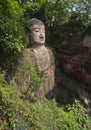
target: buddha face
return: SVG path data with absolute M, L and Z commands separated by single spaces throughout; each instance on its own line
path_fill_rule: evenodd
M 44 25 L 40 25 L 34 24 L 36 25 L 32 25 L 31 30 L 31 41 L 33 45 L 41 45 L 45 44 L 45 26 Z

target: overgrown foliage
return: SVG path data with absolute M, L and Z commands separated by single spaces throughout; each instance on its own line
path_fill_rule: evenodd
M 26 3 L 24 0 L 24 4 L 22 1 L 22 6 L 23 4 L 27 7 L 26 5 L 29 4 L 34 5 L 30 7 L 30 9 L 26 10 L 29 17 L 30 11 L 31 10 L 31 14 L 30 19 L 32 16 L 35 17 L 39 18 L 44 21 L 44 23 L 48 26 L 56 26 L 60 24 L 62 24 L 66 22 L 70 21 L 70 18 L 73 19 L 75 18 L 76 21 L 81 21 L 86 25 L 91 24 L 91 0 L 64 0 L 65 1 L 59 0 L 32 0 L 31 2 L 28 0 L 26 0 Z M 34 9 L 35 8 L 33 8 L 36 4 L 39 5 L 39 8 L 37 8 L 38 9 L 36 13 L 36 8 Z
M 71 20 L 80 21 L 86 25 L 88 26 L 91 22 L 90 23 L 91 15 L 91 0 L 74 0 L 66 1 L 68 0 L 61 1 L 63 0 L 48 0 L 50 1 L 44 0 L 31 0 L 33 1 L 27 0 L 1 0 L 0 3 L 0 55 L 1 55 L 0 64 L 3 68 L 4 69 L 8 69 L 11 71 L 12 66 L 15 67 L 14 65 L 14 61 L 17 60 L 18 56 L 17 52 L 21 52 L 25 47 L 28 43 L 25 32 L 28 20 L 33 17 L 36 17 L 42 20 L 43 20 L 47 27 L 48 26 L 55 26 L 62 23 L 67 22 Z M 37 98 L 36 102 L 32 103 L 27 97 L 20 92 L 19 93 L 18 88 L 19 87 L 14 84 L 8 83 L 5 79 L 4 74 L 0 72 L 0 130 L 16 130 L 20 129 L 29 130 L 90 130 L 91 128 L 91 118 L 87 116 L 86 112 L 82 105 L 77 101 L 72 105 L 68 105 L 66 110 L 68 111 L 64 112 L 64 107 L 60 107 L 56 106 L 58 105 L 55 100 L 45 100 L 41 103 Z M 36 73 L 34 69 L 28 66 L 25 66 L 25 69 L 29 71 L 31 76 L 32 81 L 31 79 L 30 85 L 33 91 L 36 86 L 36 84 L 39 86 L 41 82 L 40 78 L 36 75 Z M 3 55 L 2 57 L 1 53 L 1 51 Z M 6 61 L 5 63 L 1 61 Z M 29 98 L 32 96 L 31 94 Z
M 78 125 L 78 128 L 81 130 L 90 130 L 91 128 L 91 117 L 90 119 L 86 113 L 85 107 L 84 109 L 83 106 L 81 106 L 79 101 L 76 100 L 75 102 L 76 103 L 71 106 L 72 105 L 68 105 L 68 110 L 73 114 Z
M 17 127 L 21 125 L 19 124 L 22 124 L 21 121 L 21 119 L 22 121 L 24 117 L 24 120 L 26 120 L 26 115 L 28 115 L 30 110 L 30 102 L 28 100 L 24 100 L 24 98 L 22 100 L 22 97 L 24 97 L 22 94 L 20 94 L 17 88 L 18 87 L 13 84 L 8 84 L 5 80 L 3 74 L 0 74 L 0 129 L 3 130 L 9 130 L 14 129 L 12 130 L 17 130 Z M 22 128 L 22 125 L 21 126 Z
M 28 88 L 26 93 L 26 97 L 31 101 L 32 100 L 33 101 L 37 99 L 35 98 L 38 98 L 35 93 L 38 89 L 38 88 L 43 86 L 43 83 L 42 78 L 39 77 L 38 73 L 35 68 L 33 64 L 32 63 L 31 61 L 31 66 L 28 64 L 24 64 L 23 68 L 24 70 L 29 72 L 30 78 L 30 80 Z
M 0 1 L 0 47 L 4 49 L 5 50 L 9 49 L 14 50 L 16 50 L 20 52 L 24 47 L 26 43 L 25 44 L 26 38 L 26 36 L 24 32 L 24 28 L 23 24 L 22 17 L 21 17 L 23 13 L 23 9 L 19 6 L 18 2 L 14 0 L 13 2 L 10 0 L 3 0 L 5 1 Z
M 58 0 L 50 1 L 52 0 L 46 1 L 48 0 L 37 1 L 39 0 L 28 1 L 30 0 L 13 0 L 13 2 L 10 0 L 2 0 L 4 1 L 0 1 L 0 48 L 1 46 L 4 50 L 8 49 L 12 49 L 20 51 L 28 44 L 27 37 L 25 33 L 26 28 L 28 25 L 29 18 L 36 17 L 40 19 L 44 22 L 46 26 L 56 26 L 60 24 L 62 24 L 71 20 L 80 21 L 86 25 L 88 26 L 90 24 L 91 14 L 91 0 L 84 1 L 80 0 L 74 0 L 76 1 L 70 0 L 71 1 L 63 0 L 65 1 Z
M 53 100 L 47 100 L 47 99 L 42 102 L 41 102 L 38 100 L 34 103 L 31 102 L 25 98 L 24 97 L 18 90 L 17 88 L 18 87 L 13 84 L 9 84 L 5 81 L 3 73 L 0 73 L 0 130 L 11 130 L 11 129 L 15 130 L 19 129 L 30 130 L 69 130 L 90 130 L 91 128 L 91 119 L 86 113 L 85 109 L 81 105 L 79 101 L 77 101 L 72 105 L 67 105 L 66 109 L 67 111 L 65 112 L 63 108 L 65 107 L 58 107 L 56 102 L 53 98 Z

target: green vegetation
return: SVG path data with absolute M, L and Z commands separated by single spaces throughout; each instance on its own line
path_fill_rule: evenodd
M 0 48 L 4 48 L 2 49 L 5 50 L 10 49 L 15 51 L 15 50 L 19 52 L 27 46 L 28 42 L 27 36 L 25 32 L 27 31 L 28 33 L 28 26 L 29 26 L 28 22 L 32 17 L 36 17 L 42 20 L 45 24 L 45 25 L 49 27 L 54 26 L 61 25 L 71 20 L 74 21 L 74 20 L 79 22 L 79 21 L 83 23 L 83 24 L 87 26 L 91 24 L 91 0 L 84 1 L 80 0 L 68 0 L 70 1 L 64 0 L 65 1 L 57 0 L 52 0 L 54 1 L 48 0 L 39 0 L 41 1 L 35 0 L 31 0 L 33 1 L 27 0 L 13 0 L 13 2 L 10 0 L 2 0 L 4 1 L 0 1 Z
M 17 87 L 13 84 L 8 84 L 5 80 L 3 74 L 0 74 L 0 129 L 3 130 L 13 129 L 16 130 L 16 124 L 18 121 L 18 116 L 22 117 L 23 118 L 22 116 L 26 115 L 26 112 L 28 112 L 27 110 L 30 106 L 30 105 L 26 99 L 26 101 L 21 98 L 22 96 L 18 91 Z
M 32 63 L 31 61 L 31 65 L 27 64 L 24 64 L 23 69 L 26 71 L 28 71 L 31 79 L 29 83 L 29 86 L 27 90 L 26 97 L 31 101 L 35 101 L 37 98 L 36 94 L 34 92 L 38 90 L 38 88 L 43 86 L 43 84 L 42 77 L 41 79 L 38 75 L 38 73 Z
M 91 128 L 91 118 L 86 114 L 86 110 L 81 106 L 80 102 L 76 100 L 74 104 L 72 105 L 70 105 L 58 107 L 56 102 L 53 98 L 53 100 L 48 100 L 46 99 L 43 101 L 42 102 L 37 99 L 37 101 L 33 103 L 28 100 L 29 99 L 24 98 L 24 95 L 23 95 L 18 91 L 17 86 L 13 85 L 15 84 L 10 84 L 5 81 L 3 73 L 0 73 L 0 129 L 3 130 L 12 130 L 10 129 L 16 130 L 21 129 L 21 128 L 25 130 L 66 130 L 90 130 Z M 64 111 L 64 108 L 65 108 L 66 111 Z
M 91 25 L 91 0 L 55 0 L 12 0 L 1 0 L 0 3 L 0 68 L 6 73 L 0 72 L 0 130 L 21 130 L 19 129 L 26 130 L 90 130 L 91 128 L 91 117 L 87 116 L 86 111 L 79 101 L 75 100 L 75 102 L 71 105 L 67 105 L 61 106 L 57 103 L 55 99 L 51 100 L 44 99 L 46 100 L 42 101 L 39 101 L 39 99 L 35 98 L 33 94 L 33 91 L 38 88 L 37 87 L 41 86 L 42 81 L 41 80 L 38 76 L 36 71 L 33 67 L 26 64 L 23 66 L 25 70 L 28 70 L 31 76 L 30 88 L 32 88 L 28 91 L 30 91 L 29 95 L 25 95 L 18 90 L 18 85 L 17 87 L 14 83 L 10 83 L 6 81 L 6 78 L 7 72 L 11 72 L 11 71 L 16 69 L 17 63 L 21 53 L 26 46 L 27 48 L 28 42 L 28 29 L 29 25 L 28 22 L 32 17 L 36 17 L 40 19 L 44 22 L 47 27 L 56 27 L 57 25 L 61 25 L 67 23 L 65 22 L 74 21 L 81 22 L 86 27 L 85 29 Z M 52 39 L 53 41 L 58 39 L 59 38 L 64 36 L 62 35 L 56 35 L 54 38 L 52 34 Z M 70 36 L 71 32 L 70 32 L 68 37 L 67 38 L 69 42 L 69 38 L 74 41 L 75 35 L 75 31 L 73 36 Z M 64 94 L 68 92 L 66 88 L 66 83 L 62 84 L 65 86 L 65 90 L 63 90 Z M 91 29 L 89 33 L 90 35 L 91 33 Z M 78 43 L 78 41 L 80 39 L 76 39 Z M 89 70 L 89 67 L 87 67 L 87 70 Z M 29 100 L 32 98 L 34 100 Z M 67 79 L 67 83 L 69 82 Z M 71 87 L 70 85 L 70 89 L 72 89 Z M 59 94 L 63 92 L 61 90 L 61 92 Z M 77 48 L 78 50 L 78 45 Z
M 74 115 L 75 119 L 76 123 L 77 121 L 78 127 L 79 129 L 82 130 L 90 130 L 91 128 L 91 118 L 88 117 L 86 113 L 86 111 L 83 107 L 82 105 L 81 107 L 79 100 L 78 102 L 76 99 L 75 104 L 72 105 L 72 108 L 69 104 L 68 106 L 68 110 Z
M 24 47 L 25 45 L 25 40 L 26 42 L 25 37 L 26 35 L 25 34 L 23 25 L 23 21 L 21 17 L 23 13 L 23 9 L 19 6 L 18 2 L 14 0 L 13 2 L 10 0 L 3 0 L 5 1 L 0 1 L 0 47 L 1 47 L 5 50 L 9 49 L 14 50 L 16 50 L 20 52 Z
M 30 8 L 29 7 L 27 11 L 25 9 L 25 14 L 31 17 L 35 17 L 39 18 L 44 21 L 44 23 L 48 26 L 54 26 L 59 25 L 66 22 L 70 20 L 70 18 L 74 20 L 74 19 L 78 21 L 82 21 L 82 24 L 83 22 L 86 26 L 87 25 L 91 23 L 90 19 L 91 21 L 91 0 L 68 0 L 70 1 L 66 0 L 62 1 L 63 0 L 32 0 L 32 2 L 29 2 L 29 0 L 25 0 L 21 2 L 22 6 L 27 7 L 29 4 Z M 35 4 L 36 5 L 37 5 L 35 9 L 33 8 Z
M 25 64 L 23 67 L 26 71 L 27 69 L 31 77 L 30 86 L 36 89 L 36 87 L 40 86 L 42 86 L 42 79 L 40 78 L 35 70 L 35 69 L 33 65 L 29 66 L 28 64 Z M 32 64 L 32 63 L 31 62 L 31 64 Z M 36 86 L 36 85 L 37 85 L 38 86 Z

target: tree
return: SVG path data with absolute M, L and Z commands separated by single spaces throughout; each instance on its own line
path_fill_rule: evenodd
M 20 51 L 24 48 L 25 44 L 24 42 L 25 40 L 25 35 L 22 22 L 21 17 L 23 13 L 23 10 L 19 5 L 17 1 L 13 0 L 13 2 L 10 0 L 2 0 L 4 1 L 0 1 L 0 30 L 1 28 L 0 33 L 0 44 L 1 48 L 5 49 L 4 50 L 8 49 L 12 49 Z
M 74 15 L 75 16 L 78 18 L 75 20 L 79 20 L 83 21 L 84 24 L 88 25 L 90 23 L 91 15 L 91 0 L 68 0 L 70 1 L 66 0 L 25 0 L 27 1 L 23 0 L 22 1 L 23 8 L 24 10 L 25 18 L 29 19 L 33 17 L 39 18 L 39 19 L 43 20 L 44 23 L 48 26 L 55 26 L 61 24 L 62 24 L 69 21 L 70 17 Z

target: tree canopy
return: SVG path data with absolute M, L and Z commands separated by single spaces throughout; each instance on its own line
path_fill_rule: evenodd
M 43 19 L 46 24 L 50 26 L 51 25 L 56 25 L 61 24 L 68 21 L 69 20 L 71 16 L 76 16 L 77 20 L 82 20 L 86 25 L 90 23 L 91 15 L 91 0 L 64 0 L 65 1 L 61 0 L 43 0 L 37 1 L 39 0 L 32 0 L 30 3 L 29 0 L 28 0 L 24 3 L 26 3 L 26 6 L 30 4 L 31 5 L 30 9 L 31 11 L 31 8 L 33 8 L 33 14 L 34 13 L 35 15 L 33 16 Z M 36 8 L 38 9 L 36 13 L 36 11 L 33 7 L 33 6 L 37 4 L 39 8 Z M 32 13 L 32 11 L 30 12 Z M 32 14 L 30 15 L 32 16 Z M 35 10 L 35 13 L 34 12 Z
M 20 51 L 26 46 L 27 42 L 26 43 L 26 38 L 25 29 L 27 25 L 27 21 L 33 17 L 39 18 L 40 19 L 44 22 L 46 26 L 56 26 L 64 23 L 69 21 L 70 19 L 75 18 L 75 20 L 82 21 L 82 23 L 86 25 L 87 27 L 90 23 L 91 25 L 91 0 L 63 0 L 23 0 L 2 0 L 4 1 L 0 1 L 0 41 L 0 46 L 5 49 L 9 49 L 7 48 L 14 49 Z

